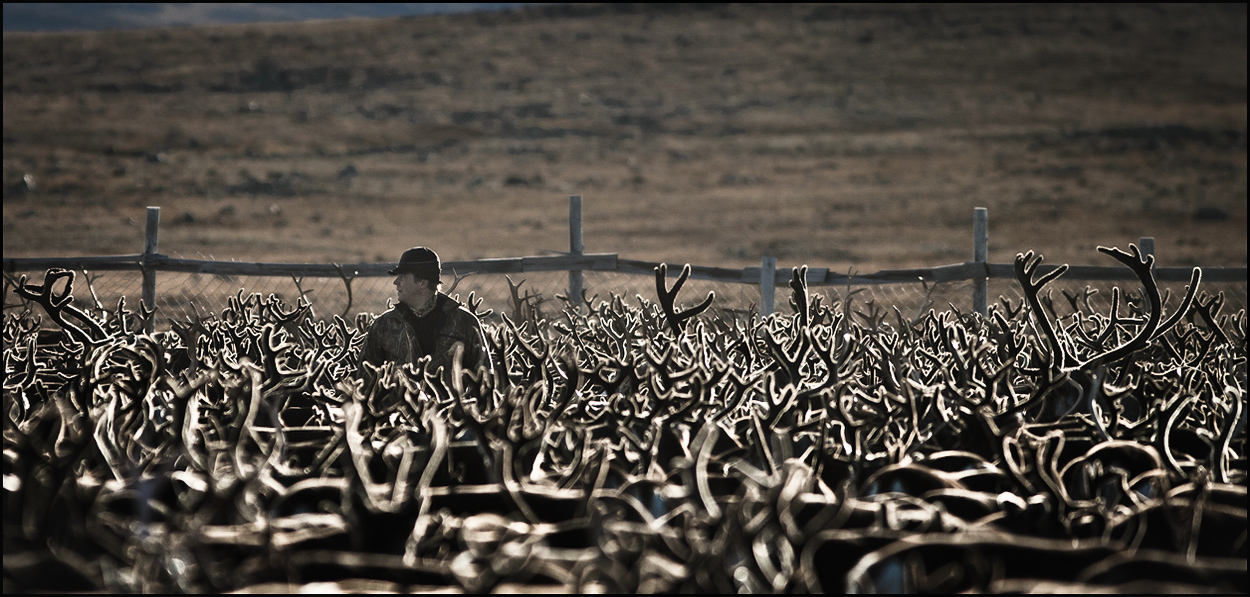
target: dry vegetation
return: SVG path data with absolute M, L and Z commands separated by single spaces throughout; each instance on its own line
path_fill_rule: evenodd
M 433 245 L 448 259 L 514 256 L 567 248 L 566 196 L 586 196 L 586 250 L 649 260 L 733 266 L 757 265 L 761 254 L 776 256 L 783 267 L 801 264 L 864 271 L 970 260 L 972 208 L 990 208 L 992 261 L 1007 263 L 1018 250 L 1035 249 L 1052 262 L 1088 263 L 1094 245 L 1124 245 L 1154 235 L 1163 265 L 1245 266 L 1246 260 L 1246 6 L 662 6 L 535 7 L 511 13 L 67 34 L 3 35 L 4 256 L 133 254 L 142 250 L 143 206 L 163 206 L 162 253 L 262 261 L 384 261 L 413 244 Z

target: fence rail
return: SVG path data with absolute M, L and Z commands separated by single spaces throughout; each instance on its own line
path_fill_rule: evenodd
M 144 261 L 142 255 L 131 255 L 100 257 L 30 258 L 4 258 L 4 271 L 9 272 L 38 270 L 56 267 L 75 270 L 111 271 L 151 269 L 157 271 L 235 276 L 258 276 L 363 277 L 381 277 L 394 267 L 394 263 L 351 263 L 345 264 L 323 263 L 278 263 L 193 260 L 174 258 L 158 254 Z M 581 256 L 536 256 L 443 262 L 443 273 L 461 275 L 473 273 L 511 273 L 579 270 L 612 271 L 616 268 L 617 258 L 616 254 L 589 254 Z
M 342 279 L 345 283 L 357 278 L 385 277 L 393 263 L 273 263 L 195 260 L 170 257 L 156 252 L 160 207 L 149 207 L 144 254 L 92 257 L 3 258 L 5 274 L 60 268 L 88 272 L 129 271 L 142 273 L 144 302 L 155 305 L 157 272 L 225 276 L 241 276 Z M 974 212 L 974 261 L 932 267 L 886 270 L 868 274 L 840 273 L 829 267 L 808 267 L 806 274 L 809 287 L 859 286 L 971 282 L 971 305 L 977 312 L 986 313 L 988 280 L 1015 278 L 1014 264 L 987 263 L 988 219 L 983 207 Z M 456 278 L 476 274 L 514 274 L 536 272 L 568 272 L 568 296 L 581 296 L 584 272 L 653 276 L 660 263 L 620 258 L 616 253 L 584 253 L 581 229 L 581 196 L 570 197 L 570 249 L 569 254 L 443 262 L 443 273 Z M 792 266 L 778 267 L 775 257 L 763 256 L 760 267 L 731 268 L 691 265 L 690 279 L 717 283 L 756 286 L 759 290 L 758 308 L 761 315 L 772 314 L 775 288 L 784 289 L 792 276 Z M 1137 281 L 1132 271 L 1121 266 L 1092 266 L 1076 265 L 1069 268 L 1064 278 L 1071 281 Z M 1202 268 L 1204 283 L 1244 283 L 1247 279 L 1247 267 Z M 1189 282 L 1193 268 L 1163 267 L 1154 269 L 1159 282 Z M 1142 238 L 1139 245 L 1146 254 L 1153 254 L 1153 238 Z M 1039 274 L 1055 270 L 1059 265 L 1041 265 Z M 680 270 L 670 267 L 669 276 L 676 276 Z
M 552 271 L 590 271 L 652 276 L 659 262 L 622 259 L 615 253 L 593 253 L 577 256 L 535 256 L 443 262 L 443 274 L 454 275 L 490 273 L 499 274 Z M 383 277 L 395 264 L 387 263 L 314 264 L 188 260 L 158 255 L 148 261 L 146 267 L 156 271 L 241 276 Z M 1013 264 L 966 262 L 935 267 L 886 270 L 868 274 L 841 274 L 827 268 L 809 267 L 806 278 L 809 286 L 892 284 L 903 283 L 968 281 L 980 278 L 1011 279 L 1015 277 Z M 3 258 L 4 271 L 9 273 L 56 268 L 95 271 L 142 271 L 145 267 L 142 256 L 124 255 L 101 257 Z M 692 265 L 690 279 L 759 285 L 763 267 L 730 268 Z M 1065 275 L 1067 279 L 1093 281 L 1136 281 L 1134 274 L 1121 266 L 1070 266 Z M 1204 268 L 1203 279 L 1214 282 L 1238 282 L 1247 280 L 1247 267 Z M 1179 267 L 1155 268 L 1155 276 L 1159 281 L 1189 281 L 1193 268 Z M 791 268 L 775 268 L 773 282 L 785 285 L 792 277 Z M 1037 269 L 1040 275 L 1060 266 L 1043 264 Z

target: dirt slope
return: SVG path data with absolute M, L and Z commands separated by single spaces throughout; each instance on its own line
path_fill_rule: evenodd
M 1162 265 L 1244 266 L 1246 262 L 1246 17 L 1244 5 L 908 6 L 906 5 L 556 6 L 493 14 L 63 34 L 3 35 L 3 249 L 5 257 L 136 253 L 142 250 L 143 207 L 162 206 L 161 252 L 185 257 L 298 262 L 386 261 L 413 244 L 429 244 L 451 260 L 567 251 L 567 196 L 585 196 L 587 252 L 619 252 L 623 257 L 728 266 L 758 265 L 761 254 L 775 256 L 782 267 L 800 264 L 865 271 L 969 261 L 973 208 L 989 207 L 992 261 L 1009 261 L 1017 251 L 1036 250 L 1053 262 L 1107 264 L 1092 249 L 1155 236 Z

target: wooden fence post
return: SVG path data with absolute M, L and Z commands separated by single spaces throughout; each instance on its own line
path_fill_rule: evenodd
M 149 206 L 146 211 L 145 246 L 141 264 L 143 275 L 143 303 L 150 309 L 155 311 L 156 283 L 156 271 L 152 263 L 157 253 L 160 207 Z M 155 315 L 145 323 L 145 332 L 150 334 L 154 332 Z
M 988 263 L 988 214 L 986 208 L 979 207 L 974 209 L 974 261 L 984 266 Z M 988 278 L 983 275 L 979 275 L 973 279 L 973 310 L 984 317 L 988 315 Z
M 1139 240 L 1138 245 L 1143 257 L 1151 255 L 1155 255 L 1155 237 L 1140 237 Z M 1155 265 L 1157 268 L 1157 257 Z
M 759 307 L 761 319 L 774 313 L 776 267 L 777 261 L 775 257 L 764 256 L 761 263 L 760 282 L 760 288 L 761 298 Z
M 573 195 L 569 199 L 570 256 L 581 256 L 584 252 L 582 221 L 582 195 Z M 569 277 L 568 293 L 570 304 L 579 313 L 583 295 L 583 272 L 579 270 L 569 270 Z

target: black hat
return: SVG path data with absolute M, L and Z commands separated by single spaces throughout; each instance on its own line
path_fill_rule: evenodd
M 441 267 L 439 256 L 433 251 L 425 247 L 416 247 L 408 250 L 403 253 L 396 267 L 388 272 L 391 276 L 403 273 L 411 273 L 418 278 L 427 279 L 437 283 L 440 279 Z

